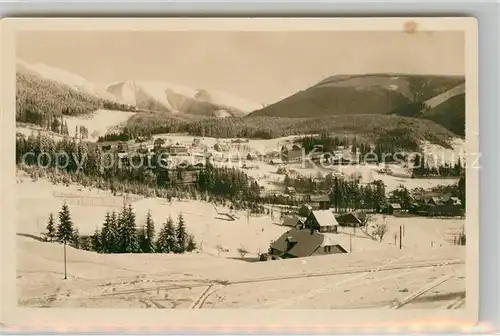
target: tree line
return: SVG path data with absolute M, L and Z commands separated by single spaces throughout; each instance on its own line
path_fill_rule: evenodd
M 67 121 L 65 120 L 63 115 L 56 116 L 49 114 L 43 121 L 41 127 L 44 130 L 50 131 L 58 134 L 64 136 L 69 136 L 69 131 Z M 89 136 L 89 132 L 86 126 L 82 125 L 76 125 L 75 128 L 75 132 L 74 137 L 86 140 Z
M 307 194 L 303 201 L 310 202 L 311 200 L 310 194 L 321 194 L 328 195 L 331 206 L 338 212 L 346 212 L 359 209 L 364 209 L 370 211 L 377 211 L 383 207 L 386 203 L 386 194 L 384 182 L 378 180 L 363 186 L 359 179 L 354 176 L 347 179 L 336 177 L 330 173 L 323 178 L 302 177 L 302 176 L 295 177 L 285 176 L 284 183 L 285 187 L 293 187 L 297 192 Z
M 69 183 L 77 182 L 85 186 L 94 186 L 101 189 L 109 189 L 115 192 L 120 191 L 148 196 L 197 198 L 208 199 L 219 202 L 225 199 L 237 204 L 241 207 L 250 207 L 258 211 L 259 207 L 254 204 L 260 202 L 260 186 L 244 172 L 235 168 L 221 167 L 215 167 L 207 160 L 204 168 L 199 170 L 192 170 L 188 167 L 171 169 L 157 165 L 151 168 L 146 165 L 138 167 L 121 165 L 115 152 L 113 162 L 108 162 L 99 146 L 87 141 L 67 138 L 60 140 L 55 140 L 48 136 L 38 133 L 27 137 L 21 134 L 16 137 L 16 162 L 20 168 L 32 174 L 37 178 L 45 175 L 57 182 Z M 183 179 L 183 173 L 190 173 L 194 178 L 194 182 L 187 184 Z M 59 157 L 57 153 L 66 153 L 67 157 Z M 156 153 L 151 158 L 151 162 L 156 162 Z M 110 163 L 105 166 L 101 163 Z
M 54 242 L 66 243 L 75 248 L 101 253 L 182 253 L 194 251 L 197 247 L 193 235 L 188 233 L 183 216 L 179 213 L 176 225 L 169 215 L 158 234 L 155 233 L 155 224 L 149 211 L 146 216 L 144 225 L 137 227 L 135 214 L 131 205 L 122 207 L 121 212 L 106 213 L 101 230 L 96 229 L 92 235 L 79 235 L 78 231 L 71 218 L 69 207 L 64 203 L 59 214 L 59 222 L 56 226 L 53 214 L 50 213 L 44 235 L 47 241 Z
M 449 140 L 454 134 L 443 127 L 428 120 L 409 118 L 387 115 L 341 115 L 317 118 L 290 118 L 249 116 L 242 118 L 203 118 L 199 120 L 185 119 L 165 113 L 138 113 L 128 120 L 122 132 L 133 138 L 140 136 L 149 136 L 162 133 L 187 133 L 194 136 L 224 138 L 243 138 L 266 139 L 304 134 L 327 134 L 331 136 L 337 134 L 357 135 L 376 144 L 378 138 L 381 143 L 389 142 L 388 137 L 399 148 L 414 150 L 416 144 L 423 140 L 450 148 Z M 345 136 L 336 137 L 341 139 Z
M 442 176 L 443 177 L 459 177 L 465 174 L 465 169 L 460 158 L 453 164 L 446 162 L 444 164 L 440 164 L 431 166 L 426 162 L 427 160 L 424 154 L 418 154 L 414 156 L 412 166 L 412 177 Z

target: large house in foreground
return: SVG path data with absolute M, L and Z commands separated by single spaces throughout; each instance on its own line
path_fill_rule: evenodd
M 336 240 L 339 236 L 337 233 L 338 223 L 330 210 L 312 210 L 306 218 L 295 215 L 294 216 L 286 217 L 283 224 L 293 228 L 281 236 L 274 242 L 270 245 L 270 254 L 274 257 L 287 258 L 302 257 L 338 253 L 346 253 L 345 248 L 340 245 Z
M 348 253 L 340 244 L 335 241 L 336 234 L 332 233 L 321 233 L 316 231 L 312 231 L 308 229 L 291 229 L 278 238 L 278 239 L 270 245 L 270 255 L 282 258 L 292 258 L 312 256 L 339 253 Z

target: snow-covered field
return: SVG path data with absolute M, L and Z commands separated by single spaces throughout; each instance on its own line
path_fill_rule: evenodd
M 252 263 L 200 254 L 186 255 L 104 255 L 68 248 L 67 253 L 68 280 L 63 280 L 63 259 L 62 246 L 55 243 L 45 243 L 18 236 L 18 274 L 17 279 L 19 303 L 24 306 L 36 307 L 179 308 L 307 308 L 333 309 L 362 308 L 389 308 L 395 304 L 404 303 L 417 292 L 424 291 L 423 295 L 409 302 L 400 308 L 446 308 L 463 298 L 465 294 L 465 249 L 460 247 L 422 250 L 389 250 L 366 253 L 358 253 Z
M 119 210 L 124 199 L 104 191 L 81 189 L 73 184 L 69 186 L 55 185 L 43 180 L 34 182 L 20 174 L 16 185 L 17 207 L 18 294 L 20 304 L 36 307 L 140 307 L 173 308 L 356 308 L 387 307 L 395 300 L 400 300 L 444 277 L 450 277 L 445 283 L 429 290 L 426 294 L 408 304 L 410 306 L 441 308 L 461 299 L 465 290 L 464 269 L 465 250 L 452 244 L 454 234 L 462 229 L 463 221 L 419 218 L 374 217 L 373 224 L 384 220 L 390 228 L 382 242 L 374 242 L 358 229 L 353 237 L 349 237 L 352 229 L 344 228 L 338 236 L 338 242 L 353 252 L 346 255 L 321 256 L 301 259 L 249 263 L 238 259 L 237 247 L 245 246 L 251 257 L 266 251 L 271 240 L 276 239 L 288 229 L 277 225 L 278 219 L 265 216 L 247 218 L 245 212 L 237 212 L 235 221 L 220 220 L 213 205 L 199 201 L 174 201 L 170 205 L 163 199 L 134 197 L 130 199 L 140 224 L 147 211 L 151 211 L 157 231 L 169 215 L 183 214 L 189 231 L 194 235 L 200 250 L 188 255 L 135 254 L 119 255 L 104 255 L 68 248 L 68 280 L 62 280 L 63 262 L 62 246 L 56 243 L 41 242 L 36 239 L 44 229 L 49 211 L 57 213 L 65 199 L 68 203 L 74 223 L 81 233 L 90 233 L 102 224 L 106 211 Z M 400 225 L 404 227 L 403 250 L 394 245 L 393 232 L 399 232 Z M 219 252 L 216 246 L 223 246 L 226 252 Z M 219 206 L 218 212 L 230 212 Z
M 100 109 L 89 115 L 81 116 L 64 116 L 64 121 L 67 122 L 69 136 L 73 137 L 76 131 L 76 127 L 81 126 L 85 126 L 88 131 L 88 141 L 97 141 L 98 137 L 104 135 L 109 131 L 122 125 L 136 113 L 131 112 L 119 111 L 112 110 Z M 16 131 L 28 136 L 34 131 L 36 132 L 41 130 L 39 126 L 24 124 L 17 124 Z M 48 133 L 44 129 L 44 133 L 53 135 L 56 138 L 63 138 L 59 135 L 52 132 Z
M 74 136 L 76 127 L 79 126 L 85 126 L 88 130 L 89 136 L 89 140 L 96 141 L 99 136 L 103 136 L 111 129 L 118 127 L 124 123 L 135 114 L 131 112 L 117 111 L 101 109 L 88 116 L 80 116 L 78 117 L 68 116 L 64 118 L 68 125 L 68 131 L 70 136 Z
M 267 251 L 271 240 L 275 239 L 288 229 L 274 224 L 271 216 L 248 216 L 245 211 L 234 212 L 237 220 L 231 221 L 216 212 L 229 213 L 230 209 L 219 206 L 215 208 L 211 203 L 188 200 L 173 200 L 171 205 L 165 199 L 136 197 L 131 203 L 136 213 L 138 224 L 142 224 L 148 211 L 151 211 L 158 232 L 169 215 L 176 221 L 178 215 L 182 213 L 189 232 L 193 234 L 203 253 L 228 257 L 239 257 L 237 250 L 241 246 L 247 249 L 251 257 Z M 17 187 L 18 225 L 17 229 L 18 233 L 34 235 L 40 235 L 44 230 L 49 213 L 57 214 L 65 200 L 68 204 L 75 224 L 79 230 L 80 234 L 92 234 L 96 228 L 101 228 L 106 212 L 119 211 L 123 205 L 123 198 L 119 196 L 114 196 L 108 192 L 84 189 L 80 191 L 78 186 L 72 186 L 53 185 L 47 181 L 32 182 L 29 178 L 19 177 Z M 219 252 L 217 246 L 223 247 L 227 252 Z M 22 211 L 28 207 L 30 211 Z

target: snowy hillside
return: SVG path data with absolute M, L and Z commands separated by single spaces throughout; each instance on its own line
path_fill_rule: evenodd
M 174 113 L 181 113 L 222 117 L 233 116 L 242 116 L 262 107 L 259 103 L 250 102 L 223 92 L 201 89 L 195 89 L 175 84 L 162 81 L 128 81 L 116 83 L 108 87 L 108 92 L 129 104 L 135 105 L 140 108 L 161 109 L 170 111 Z
M 262 108 L 261 104 L 249 101 L 224 92 L 202 89 L 195 89 L 176 84 L 163 81 L 126 81 L 113 84 L 109 86 L 105 85 L 98 85 L 81 76 L 62 69 L 41 63 L 31 64 L 21 60 L 17 60 L 17 71 L 23 73 L 30 73 L 51 81 L 69 86 L 74 89 L 102 99 L 133 105 L 143 109 L 170 111 L 176 113 L 195 115 L 215 116 L 221 118 L 233 116 L 243 116 L 257 109 Z
M 426 101 L 426 106 L 431 109 L 441 104 L 449 99 L 461 94 L 465 94 L 465 83 L 463 83 L 445 92 L 430 99 Z
M 98 98 L 114 101 L 121 103 L 124 103 L 115 96 L 107 92 L 106 87 L 101 87 L 91 82 L 80 76 L 59 68 L 40 63 L 34 64 L 30 64 L 21 60 L 17 60 L 17 71 L 24 72 L 29 72 L 37 75 L 43 78 L 67 85 L 78 90 L 92 95 Z

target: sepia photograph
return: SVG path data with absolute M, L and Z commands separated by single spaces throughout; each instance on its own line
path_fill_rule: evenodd
M 50 27 L 51 20 L 12 31 L 11 101 L 5 110 L 15 118 L 15 125 L 2 124 L 3 129 L 13 128 L 12 189 L 1 191 L 12 199 L 11 237 L 4 232 L 1 241 L 12 240 L 13 252 L 5 256 L 15 265 L 15 303 L 20 308 L 72 308 L 210 310 L 272 310 L 353 310 L 404 311 L 427 311 L 429 317 L 439 311 L 477 309 L 478 190 L 476 25 L 474 19 L 421 19 L 336 20 L 345 24 L 289 25 L 286 20 L 233 19 L 231 24 L 211 25 L 224 19 L 156 29 L 136 22 L 130 29 L 120 20 L 98 19 L 95 26 L 82 19 L 62 21 Z

